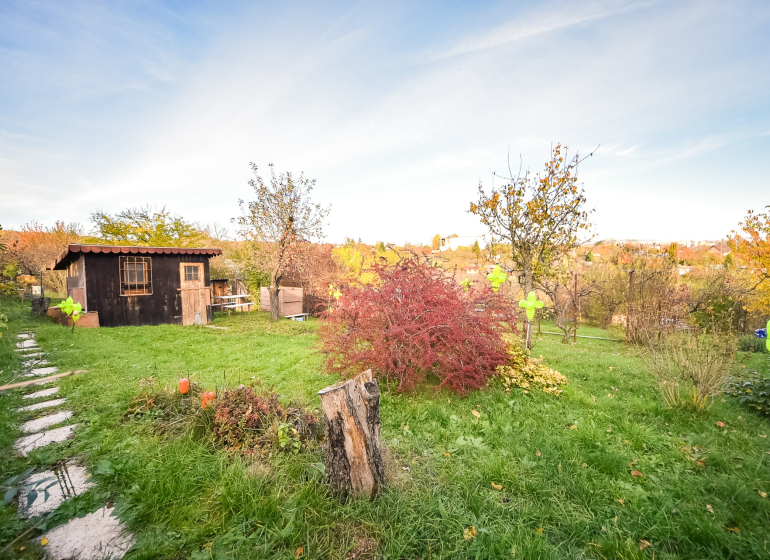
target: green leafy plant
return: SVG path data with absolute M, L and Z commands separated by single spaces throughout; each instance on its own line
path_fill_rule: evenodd
M 740 402 L 749 407 L 754 409 L 764 415 L 770 416 L 770 377 L 761 377 L 757 376 L 747 379 L 735 379 L 728 382 L 726 392 L 736 397 Z
M 72 319 L 73 323 L 72 328 L 74 333 L 75 323 L 80 319 L 82 311 L 82 305 L 78 302 L 74 302 L 71 296 L 65 300 L 60 303 L 57 307 L 69 317 Z
M 50 496 L 48 489 L 59 484 L 55 476 L 45 478 L 37 481 L 29 485 L 22 485 L 21 482 L 29 477 L 35 469 L 35 467 L 30 467 L 18 475 L 12 477 L 3 482 L 1 488 L 5 490 L 4 495 L 4 502 L 7 506 L 19 493 L 22 488 L 27 490 L 26 498 L 27 502 L 27 509 L 34 503 L 38 496 L 42 493 L 44 497 L 44 502 L 48 500 Z

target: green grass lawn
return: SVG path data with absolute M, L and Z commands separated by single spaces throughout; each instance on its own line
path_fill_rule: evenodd
M 337 380 L 323 373 L 321 357 L 315 349 L 317 322 L 271 324 L 261 312 L 218 317 L 214 324 L 228 330 L 174 326 L 70 330 L 30 317 L 28 308 L 2 299 L 3 311 L 12 318 L 0 342 L 0 381 L 7 382 L 17 364 L 12 347 L 16 332 L 31 328 L 60 370 L 87 369 L 88 373 L 64 379 L 61 390 L 80 425 L 72 442 L 33 452 L 28 459 L 13 458 L 10 448 L 24 417 L 14 412 L 21 398 L 18 393 L 0 395 L 0 478 L 8 478 L 30 465 L 43 466 L 75 454 L 94 472 L 95 489 L 65 505 L 46 523 L 51 526 L 111 502 L 140 540 L 129 558 L 296 558 L 375 558 L 613 558 L 768 558 L 770 534 L 770 499 L 759 494 L 770 490 L 770 422 L 725 397 L 701 413 L 666 408 L 641 360 L 623 343 L 584 339 L 565 346 L 557 336 L 539 336 L 535 350 L 570 380 L 560 398 L 537 391 L 507 393 L 494 386 L 462 398 L 429 386 L 415 394 L 399 395 L 385 388 L 382 398 L 382 435 L 388 449 L 389 486 L 376 501 L 358 500 L 342 505 L 328 494 L 316 465 L 323 460 L 318 450 L 246 461 L 215 449 L 208 439 L 158 437 L 147 422 L 123 419 L 132 397 L 145 390 L 151 377 L 155 387 L 172 386 L 184 375 L 211 389 L 255 382 L 280 394 L 283 400 L 319 407 L 315 392 Z M 0 510 L 0 548 L 31 526 L 15 520 L 15 506 Z M 735 367 L 770 373 L 769 356 L 739 354 Z M 614 333 L 581 327 L 580 335 L 619 337 Z M 462 532 L 471 525 L 478 529 L 477 539 L 466 541 Z M 36 556 L 27 543 L 25 551 L 11 554 Z

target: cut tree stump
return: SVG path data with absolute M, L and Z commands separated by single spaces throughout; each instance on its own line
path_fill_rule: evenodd
M 319 394 L 325 419 L 326 448 L 326 471 L 327 481 L 333 493 L 345 501 L 350 496 L 374 498 L 385 483 L 384 466 L 381 449 L 380 437 L 379 390 L 377 382 L 373 378 L 371 370 L 367 370 L 354 378 L 322 389 Z

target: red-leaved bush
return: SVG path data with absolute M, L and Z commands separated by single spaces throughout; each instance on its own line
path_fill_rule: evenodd
M 468 293 L 445 271 L 413 257 L 404 259 L 394 266 L 381 264 L 373 266 L 375 281 L 370 285 L 346 285 L 337 306 L 325 313 L 320 332 L 322 348 L 326 354 L 326 364 L 329 371 L 351 376 L 371 367 L 376 376 L 397 380 L 399 391 L 411 390 L 430 373 L 437 375 L 443 385 L 461 394 L 485 385 L 497 366 L 507 361 L 506 346 L 500 335 L 514 327 L 512 307 L 487 287 L 477 287 Z

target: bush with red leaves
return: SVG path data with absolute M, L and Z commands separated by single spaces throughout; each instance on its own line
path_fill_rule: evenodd
M 399 391 L 411 390 L 431 373 L 437 375 L 442 385 L 462 394 L 485 385 L 497 366 L 507 361 L 506 346 L 500 336 L 515 326 L 512 306 L 486 287 L 477 287 L 468 293 L 445 271 L 418 260 L 416 256 L 404 259 L 395 266 L 377 265 L 373 267 L 375 278 L 373 284 L 346 286 L 337 306 L 324 314 L 325 319 L 320 329 L 321 343 L 326 355 L 326 364 L 329 371 L 349 376 L 371 367 L 376 376 L 397 381 Z

